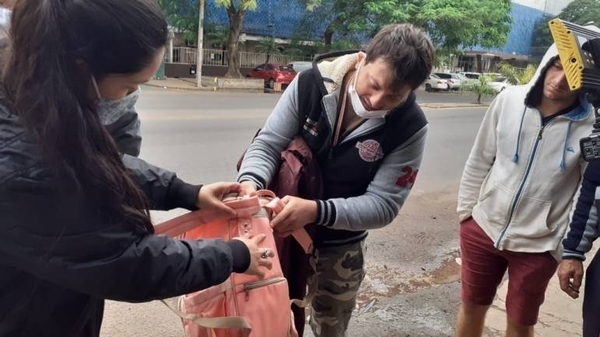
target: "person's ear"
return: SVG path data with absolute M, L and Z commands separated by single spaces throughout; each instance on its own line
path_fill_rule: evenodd
M 357 60 L 355 64 L 355 69 L 358 69 L 360 64 L 362 63 L 366 56 L 366 53 L 362 52 L 358 52 L 357 56 Z

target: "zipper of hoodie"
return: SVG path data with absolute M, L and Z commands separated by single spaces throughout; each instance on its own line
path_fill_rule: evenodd
M 509 217 L 498 238 L 494 244 L 495 248 L 499 249 L 502 242 L 505 236 L 517 206 L 526 181 L 527 181 L 540 141 L 542 140 L 543 132 L 547 126 L 553 123 L 555 119 L 553 119 L 547 124 L 541 126 L 530 158 L 527 167 L 526 172 L 520 184 L 516 195 L 513 201 L 509 215 Z M 543 120 L 540 114 L 540 119 L 543 124 Z

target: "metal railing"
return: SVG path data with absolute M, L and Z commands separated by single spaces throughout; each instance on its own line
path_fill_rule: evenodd
M 197 48 L 181 47 L 174 47 L 172 53 L 172 60 L 168 52 L 166 56 L 166 61 L 170 63 L 187 64 L 197 64 Z M 203 65 L 216 66 L 227 66 L 228 52 L 227 50 L 210 49 L 203 49 Z M 249 52 L 239 51 L 240 67 L 251 68 L 255 67 L 266 62 L 267 58 L 267 53 L 261 53 Z M 293 61 L 310 61 L 312 58 L 277 54 L 269 56 L 269 63 L 276 63 L 287 64 Z

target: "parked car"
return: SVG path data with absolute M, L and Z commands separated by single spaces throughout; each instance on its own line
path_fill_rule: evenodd
M 312 62 L 306 61 L 293 61 L 295 62 L 290 62 L 287 67 L 291 67 L 296 73 L 298 73 L 303 70 L 312 69 Z
M 447 80 L 441 78 L 435 74 L 431 74 L 425 82 L 425 90 L 429 92 L 434 91 L 445 90 L 449 90 L 449 85 Z
M 449 73 L 435 72 L 437 73 L 433 73 L 442 79 L 444 79 L 448 82 L 449 88 L 449 89 L 453 90 L 457 90 L 460 88 L 461 84 L 461 80 L 464 76 L 461 75 L 456 73 Z
M 292 68 L 282 64 L 270 63 L 266 63 L 258 66 L 249 72 L 246 77 L 263 79 L 266 87 L 273 89 L 275 88 L 275 83 L 281 83 L 283 87 L 289 85 L 296 75 L 296 72 Z
M 507 78 L 502 76 L 498 76 L 487 83 L 498 93 L 502 91 L 507 87 L 512 85 L 508 80 Z
M 475 79 L 475 80 L 479 79 L 479 77 L 483 74 L 476 72 L 462 72 L 458 73 L 461 74 L 466 77 L 470 79 Z

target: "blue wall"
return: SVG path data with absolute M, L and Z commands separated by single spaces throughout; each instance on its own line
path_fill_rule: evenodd
M 257 0 L 258 6 L 257 11 L 248 11 L 244 19 L 242 32 L 247 34 L 267 36 L 273 35 L 280 38 L 291 38 L 306 12 L 305 5 L 296 0 Z M 475 47 L 469 49 L 511 54 L 513 52 L 524 55 L 531 55 L 531 46 L 534 28 L 537 22 L 545 18 L 543 11 L 518 4 L 512 3 L 511 15 L 512 19 L 512 27 L 508 37 L 507 44 L 501 48 L 490 49 Z M 206 6 L 206 24 L 217 23 L 227 24 L 228 20 L 227 14 L 224 8 L 217 7 L 214 0 L 208 0 Z
M 273 35 L 280 38 L 291 38 L 295 31 L 305 12 L 305 5 L 296 0 L 288 0 L 284 1 L 278 0 L 257 0 L 258 5 L 256 11 L 247 11 L 243 22 L 242 33 L 256 35 L 269 36 Z M 206 20 L 207 24 L 214 23 L 221 23 L 228 24 L 228 19 L 226 9 L 217 6 L 214 0 L 208 0 L 206 4 Z
M 535 25 L 541 20 L 545 20 L 543 11 L 529 7 L 514 3 L 513 2 L 511 11 L 512 21 L 512 27 L 505 46 L 501 48 L 492 49 L 492 51 L 510 54 L 514 52 L 518 54 L 527 55 L 531 55 L 531 47 Z

